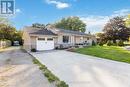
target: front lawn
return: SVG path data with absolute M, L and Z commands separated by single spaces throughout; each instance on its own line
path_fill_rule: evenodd
M 90 55 L 103 58 L 108 59 L 109 59 L 122 62 L 130 63 L 130 51 L 128 51 L 124 49 L 123 48 L 123 47 L 109 46 L 91 46 L 93 47 L 81 48 L 75 50 L 75 51 L 82 54 Z

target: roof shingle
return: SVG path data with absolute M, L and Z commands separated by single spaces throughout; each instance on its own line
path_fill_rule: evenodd
M 66 33 L 78 35 L 87 35 L 87 34 L 82 32 L 69 30 L 61 29 L 57 29 L 60 31 L 58 32 L 65 33 Z
M 28 27 L 25 28 L 26 30 L 29 34 L 42 35 L 58 35 L 54 33 L 50 30 L 45 29 L 41 28 Z

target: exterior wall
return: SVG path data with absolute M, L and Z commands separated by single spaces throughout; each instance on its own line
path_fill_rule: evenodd
M 89 37 L 83 37 L 83 40 L 84 42 L 87 41 Z
M 23 46 L 24 49 L 28 51 L 30 51 L 31 47 L 31 39 L 29 35 L 25 30 L 23 33 L 23 37 L 22 37 L 24 41 Z
M 92 38 L 91 37 L 81 36 L 70 35 L 64 34 L 60 34 L 59 36 L 58 34 L 57 42 L 58 40 L 57 44 L 73 44 L 73 45 L 77 43 L 84 43 L 86 41 L 91 44 L 92 40 L 91 41 Z M 69 36 L 69 42 L 67 43 L 63 43 L 63 36 Z M 89 38 L 89 39 L 88 40 L 88 38 Z
M 95 37 L 96 36 L 75 36 L 75 43 L 82 43 L 86 42 L 88 45 L 92 45 L 92 41 L 94 40 L 96 44 L 97 41 Z
M 58 37 L 54 37 L 54 43 L 57 44 L 58 42 Z
M 92 45 L 92 39 L 90 39 L 87 41 L 89 44 L 90 45 Z
M 70 43 L 74 45 L 75 43 L 75 37 L 74 36 L 70 36 Z
M 83 40 L 83 36 L 75 36 L 75 43 L 83 43 L 84 41 Z
M 58 37 L 58 44 L 64 44 L 63 41 L 63 36 L 69 36 L 69 40 L 68 44 L 69 44 L 82 43 L 83 41 L 83 36 L 78 36 L 67 34 L 59 34 Z
M 65 48 L 72 46 L 76 45 L 75 44 L 75 36 L 74 35 L 66 34 L 59 34 L 57 40 L 58 41 L 55 45 L 55 47 L 59 47 L 61 45 Z M 69 36 L 69 42 L 68 43 L 64 43 L 63 40 L 63 36 Z
M 92 45 L 92 41 L 95 41 L 93 42 L 97 43 L 97 40 L 95 36 L 91 36 L 89 37 L 90 39 L 88 41 L 90 45 Z
M 87 42 L 89 44 L 87 45 L 92 45 L 92 40 L 91 36 L 86 36 L 88 37 L 84 37 L 84 42 Z
M 58 44 L 62 44 L 63 42 L 63 35 L 59 34 L 61 35 L 58 35 Z
M 59 36 L 58 34 L 58 42 L 56 43 L 60 44 L 64 44 L 63 41 L 63 36 L 69 36 L 69 40 L 68 44 L 74 44 L 75 42 L 75 36 L 73 35 L 64 34 L 60 34 Z
M 31 36 L 31 49 L 35 48 L 36 50 L 36 38 L 38 37 L 34 36 Z

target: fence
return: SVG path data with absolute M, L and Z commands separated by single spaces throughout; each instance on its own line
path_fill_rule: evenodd
M 11 41 L 7 40 L 5 41 L 0 41 L 0 49 L 5 48 L 11 46 Z

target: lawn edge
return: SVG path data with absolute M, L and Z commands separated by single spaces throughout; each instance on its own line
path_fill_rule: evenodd
M 57 87 L 69 87 L 69 86 L 66 82 L 62 81 L 56 76 L 43 64 L 29 52 L 25 51 L 27 50 L 21 49 L 22 51 L 28 53 L 31 57 L 32 55 L 32 60 L 33 64 L 36 64 L 42 72 L 45 77 L 47 78 L 50 83 L 52 83 Z
M 67 50 L 66 51 L 74 53 L 76 53 L 89 56 L 93 57 L 97 59 L 97 58 L 101 60 L 105 60 L 114 62 L 118 63 L 129 64 L 130 66 L 130 62 L 128 62 L 116 60 L 111 59 L 103 57 L 91 55 L 92 54 L 86 54 L 74 51 L 73 49 L 73 51 Z
M 71 51 L 67 50 L 67 51 L 80 54 L 90 56 L 104 60 L 114 61 L 115 62 L 119 62 L 127 64 L 130 64 L 130 62 L 123 61 L 111 59 L 107 58 L 94 55 L 88 54 L 86 54 L 78 52 L 74 49 L 75 50 Z M 120 48 L 121 48 L 121 47 L 120 46 Z

